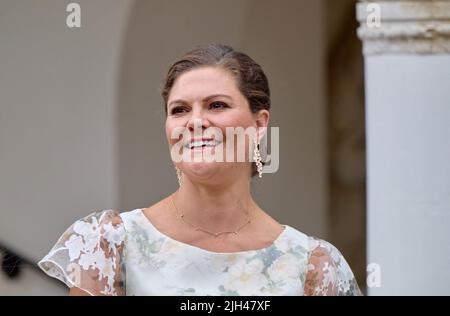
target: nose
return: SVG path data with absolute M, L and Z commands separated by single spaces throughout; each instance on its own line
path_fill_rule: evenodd
M 202 130 L 207 128 L 211 125 L 208 119 L 204 116 L 202 112 L 197 110 L 198 111 L 194 110 L 190 113 L 192 113 L 191 117 L 189 119 L 187 125 L 187 127 L 190 131 L 194 131 L 194 129 L 200 129 Z

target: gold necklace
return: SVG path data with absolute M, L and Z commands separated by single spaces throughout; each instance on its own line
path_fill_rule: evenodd
M 239 226 L 236 230 L 232 231 L 212 232 L 195 225 L 185 219 L 185 214 L 179 211 L 175 204 L 173 200 L 173 195 L 170 196 L 170 197 L 172 204 L 176 211 L 176 212 L 180 214 L 180 218 L 187 224 L 194 228 L 197 231 L 202 231 L 215 237 L 217 237 L 220 235 L 228 233 L 232 233 L 238 236 L 238 232 L 244 227 L 248 224 L 251 223 L 250 217 L 247 209 L 246 215 L 247 213 L 247 220 L 243 225 Z

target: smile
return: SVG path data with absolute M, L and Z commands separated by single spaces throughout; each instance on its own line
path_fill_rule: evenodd
M 222 143 L 221 141 L 211 140 L 202 140 L 200 141 L 194 141 L 187 144 L 184 147 L 191 150 L 192 149 L 206 147 L 214 147 Z

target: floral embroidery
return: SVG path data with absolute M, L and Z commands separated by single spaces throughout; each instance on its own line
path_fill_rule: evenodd
M 325 241 L 314 237 L 309 237 L 310 252 L 308 268 L 305 285 L 305 295 L 319 295 L 328 296 L 332 295 L 345 296 L 362 295 L 352 272 L 344 258 L 337 248 Z
M 224 295 L 228 296 L 241 295 L 362 295 L 350 268 L 341 253 L 332 244 L 314 237 L 309 237 L 287 225 L 283 234 L 270 246 L 264 249 L 231 253 L 215 253 L 174 240 L 158 231 L 148 221 L 138 209 L 120 214 L 111 210 L 94 213 L 74 223 L 61 237 L 49 253 L 39 262 L 39 266 L 49 275 L 59 279 L 71 287 L 76 286 L 93 295 Z M 74 277 L 76 271 L 81 271 L 81 275 Z
M 76 221 L 62 236 L 51 250 L 38 264 L 40 268 L 50 275 L 59 279 L 65 283 L 70 287 L 77 287 L 84 290 L 91 295 L 117 295 L 123 292 L 118 286 L 121 281 L 122 276 L 119 272 L 121 264 L 120 260 L 125 234 L 123 225 L 120 221 L 113 226 L 114 219 L 117 222 L 118 213 L 112 210 L 106 210 L 99 212 L 93 213 L 80 220 Z

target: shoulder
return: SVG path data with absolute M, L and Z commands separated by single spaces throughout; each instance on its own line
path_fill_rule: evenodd
M 100 210 L 92 212 L 77 220 L 75 223 L 80 222 L 89 222 L 101 224 L 104 223 L 109 223 L 117 225 L 120 225 L 121 221 L 121 214 L 119 211 L 112 209 L 103 209 L 105 210 Z
M 111 209 L 93 212 L 76 221 L 64 232 L 45 257 L 38 262 L 38 266 L 47 274 L 62 281 L 70 288 L 77 287 L 92 295 L 117 295 L 124 292 L 120 284 L 122 278 L 121 259 L 125 234 L 124 226 L 119 212 Z
M 304 233 L 288 225 L 283 225 L 285 226 L 285 230 L 283 234 L 283 238 L 280 238 L 279 244 L 280 243 L 284 243 L 287 248 L 291 249 L 296 249 L 302 253 L 303 257 L 307 257 L 309 249 L 308 240 L 308 236 Z
M 95 239 L 104 239 L 108 242 L 115 244 L 121 243 L 125 232 L 123 221 L 121 215 L 118 211 L 111 209 L 104 209 L 106 210 L 96 211 L 91 213 L 73 223 L 65 233 L 67 238 L 67 234 L 83 237 L 84 241 Z
M 353 273 L 350 267 L 342 254 L 334 245 L 329 242 L 314 236 L 308 236 L 308 250 L 309 248 L 307 275 L 305 283 L 305 294 L 310 295 L 361 295 L 361 294 Z
M 318 257 L 322 258 L 326 258 L 331 261 L 337 262 L 343 257 L 339 250 L 332 244 L 322 239 L 312 236 L 306 234 L 299 230 L 288 225 L 283 225 L 286 227 L 285 229 L 283 241 L 291 248 L 296 248 L 301 247 L 306 255 L 309 261 L 313 261 Z
M 319 238 L 315 236 L 308 236 L 308 242 L 309 256 L 310 260 L 314 260 L 319 257 L 325 257 L 329 260 L 333 262 L 337 262 L 343 257 L 340 251 L 331 243 L 325 240 Z

